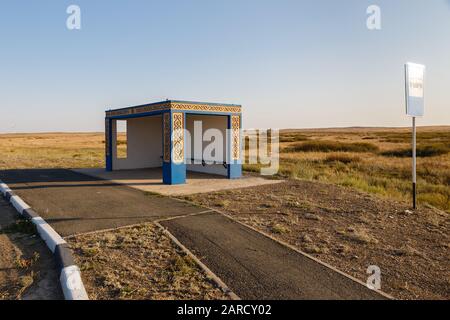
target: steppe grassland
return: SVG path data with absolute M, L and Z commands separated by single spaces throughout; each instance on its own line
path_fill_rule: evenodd
M 409 157 L 411 138 L 410 129 L 366 128 L 344 128 L 346 129 L 282 130 L 280 140 L 280 164 L 279 177 L 320 181 L 351 187 L 367 192 L 395 199 L 409 201 L 411 196 L 411 161 Z M 63 168 L 104 167 L 105 138 L 103 133 L 50 133 L 46 134 L 0 134 L 0 170 L 30 168 Z M 417 164 L 418 182 L 418 201 L 425 204 L 450 212 L 450 153 L 448 152 L 450 144 L 450 127 L 418 127 L 418 146 L 419 156 Z M 119 134 L 118 153 L 121 157 L 126 154 L 125 134 Z M 245 165 L 244 170 L 259 172 L 260 165 Z
M 351 129 L 295 130 L 283 130 L 280 135 L 280 163 L 279 176 L 300 179 L 321 181 L 355 188 L 359 190 L 401 200 L 410 201 L 411 195 L 411 132 L 407 129 Z M 418 129 L 417 143 L 419 156 L 417 162 L 418 186 L 418 199 L 420 203 L 430 205 L 450 213 L 450 127 L 424 127 Z M 259 172 L 261 165 L 244 165 L 245 170 Z

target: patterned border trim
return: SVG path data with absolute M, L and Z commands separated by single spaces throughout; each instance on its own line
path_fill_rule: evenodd
M 241 113 L 241 106 L 214 105 L 204 104 L 188 103 L 172 102 L 168 101 L 170 102 L 165 102 L 143 106 L 133 107 L 116 110 L 112 110 L 106 111 L 106 117 L 123 116 L 132 115 L 150 112 L 159 111 L 178 110 L 211 112 L 224 113 Z
M 184 162 L 184 113 L 172 113 L 172 128 L 173 126 L 172 135 L 173 135 L 172 139 L 173 153 L 172 157 L 173 157 L 172 161 L 175 163 L 180 163 Z
M 168 112 L 163 114 L 163 125 L 164 147 L 164 157 L 163 155 L 164 162 L 169 162 L 180 163 L 184 162 L 184 114 L 180 112 L 172 113 L 172 119 L 171 114 Z
M 232 116 L 231 119 L 232 139 L 233 144 L 232 159 L 236 160 L 240 159 L 240 123 L 241 117 L 239 116 Z
M 164 152 L 163 150 L 164 155 L 163 158 L 164 162 L 170 162 L 171 146 L 171 124 L 170 113 L 168 112 L 163 114 L 163 130 L 164 148 Z
M 126 108 L 124 109 L 106 111 L 106 116 L 110 117 L 115 116 L 121 116 L 137 114 L 156 111 L 161 111 L 170 110 L 170 103 L 168 102 L 164 102 L 166 103 L 161 103 L 144 106 Z
M 175 110 L 183 110 L 196 111 L 217 112 L 221 112 L 240 113 L 241 111 L 241 107 L 237 106 L 212 105 L 202 104 L 197 104 L 177 103 L 172 103 L 171 108 Z

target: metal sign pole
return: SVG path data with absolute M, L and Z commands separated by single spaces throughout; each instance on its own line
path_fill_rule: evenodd
M 416 117 L 412 117 L 412 182 L 413 210 L 417 209 L 416 198 L 416 122 L 415 124 Z
M 406 114 L 412 117 L 412 187 L 413 209 L 417 209 L 417 200 L 416 193 L 417 195 L 416 182 L 416 117 L 422 117 L 424 114 L 424 93 L 425 71 L 426 67 L 423 65 L 409 62 L 405 64 L 406 94 Z

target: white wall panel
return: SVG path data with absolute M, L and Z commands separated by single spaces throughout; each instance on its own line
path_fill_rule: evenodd
M 206 115 L 186 114 L 186 128 L 189 134 L 186 138 L 185 149 L 186 147 L 186 156 L 188 161 L 193 158 L 200 161 L 203 159 L 207 162 L 214 160 L 219 164 L 211 164 L 204 166 L 200 164 L 187 164 L 187 170 L 191 171 L 200 172 L 227 176 L 227 170 L 221 163 L 226 162 L 226 140 L 227 116 L 216 116 Z M 218 152 L 215 156 L 221 156 L 217 159 L 209 158 L 207 154 L 203 154 L 206 147 L 211 144 L 211 141 L 203 141 L 204 133 L 209 129 L 217 129 L 221 132 L 222 140 L 220 143 L 221 149 L 215 151 Z M 194 136 L 194 125 L 195 121 L 201 121 L 202 123 L 201 143 L 199 143 L 199 150 L 195 151 L 196 146 L 195 145 L 194 140 L 199 138 Z
M 127 159 L 117 159 L 116 147 L 114 142 L 113 149 L 113 170 L 134 169 L 161 167 L 162 165 L 162 123 L 161 116 L 154 116 L 150 117 L 128 119 L 127 126 Z M 113 141 L 115 142 L 116 129 L 113 132 Z M 115 125 L 113 125 L 113 129 L 115 129 Z

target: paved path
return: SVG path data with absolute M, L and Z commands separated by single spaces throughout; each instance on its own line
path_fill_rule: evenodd
M 252 187 L 270 184 L 282 183 L 284 180 L 271 180 L 255 176 L 244 176 L 239 179 L 227 179 L 226 177 L 189 171 L 187 173 L 187 179 L 185 184 L 175 185 L 166 185 L 162 183 L 162 168 L 123 170 L 108 172 L 100 168 L 86 168 L 84 169 L 73 169 L 73 171 L 98 178 L 107 180 L 115 183 L 122 184 L 145 191 L 154 192 L 164 195 L 171 196 L 176 196 L 193 194 L 198 193 L 206 193 L 225 190 Z
M 0 171 L 0 178 L 17 194 L 37 212 L 59 233 L 63 236 L 99 230 L 140 223 L 170 216 L 184 215 L 201 211 L 205 209 L 176 201 L 172 199 L 151 194 L 147 195 L 141 191 L 111 183 L 107 181 L 66 170 L 58 169 L 33 169 L 31 170 L 16 170 Z
M 192 251 L 239 296 L 244 299 L 381 299 L 380 295 L 305 256 L 274 241 L 220 214 L 214 212 L 159 222 L 164 226 L 181 242 Z
M 246 299 L 381 299 L 380 295 L 360 284 L 254 231 L 215 212 L 203 213 L 204 208 L 192 206 L 170 198 L 153 195 L 146 195 L 141 191 L 94 178 L 66 170 L 17 170 L 0 172 L 0 179 L 4 181 L 54 227 L 59 232 L 64 235 L 103 229 L 159 219 L 197 213 L 198 215 L 178 218 L 160 222 L 176 237 L 191 250 L 240 297 Z

